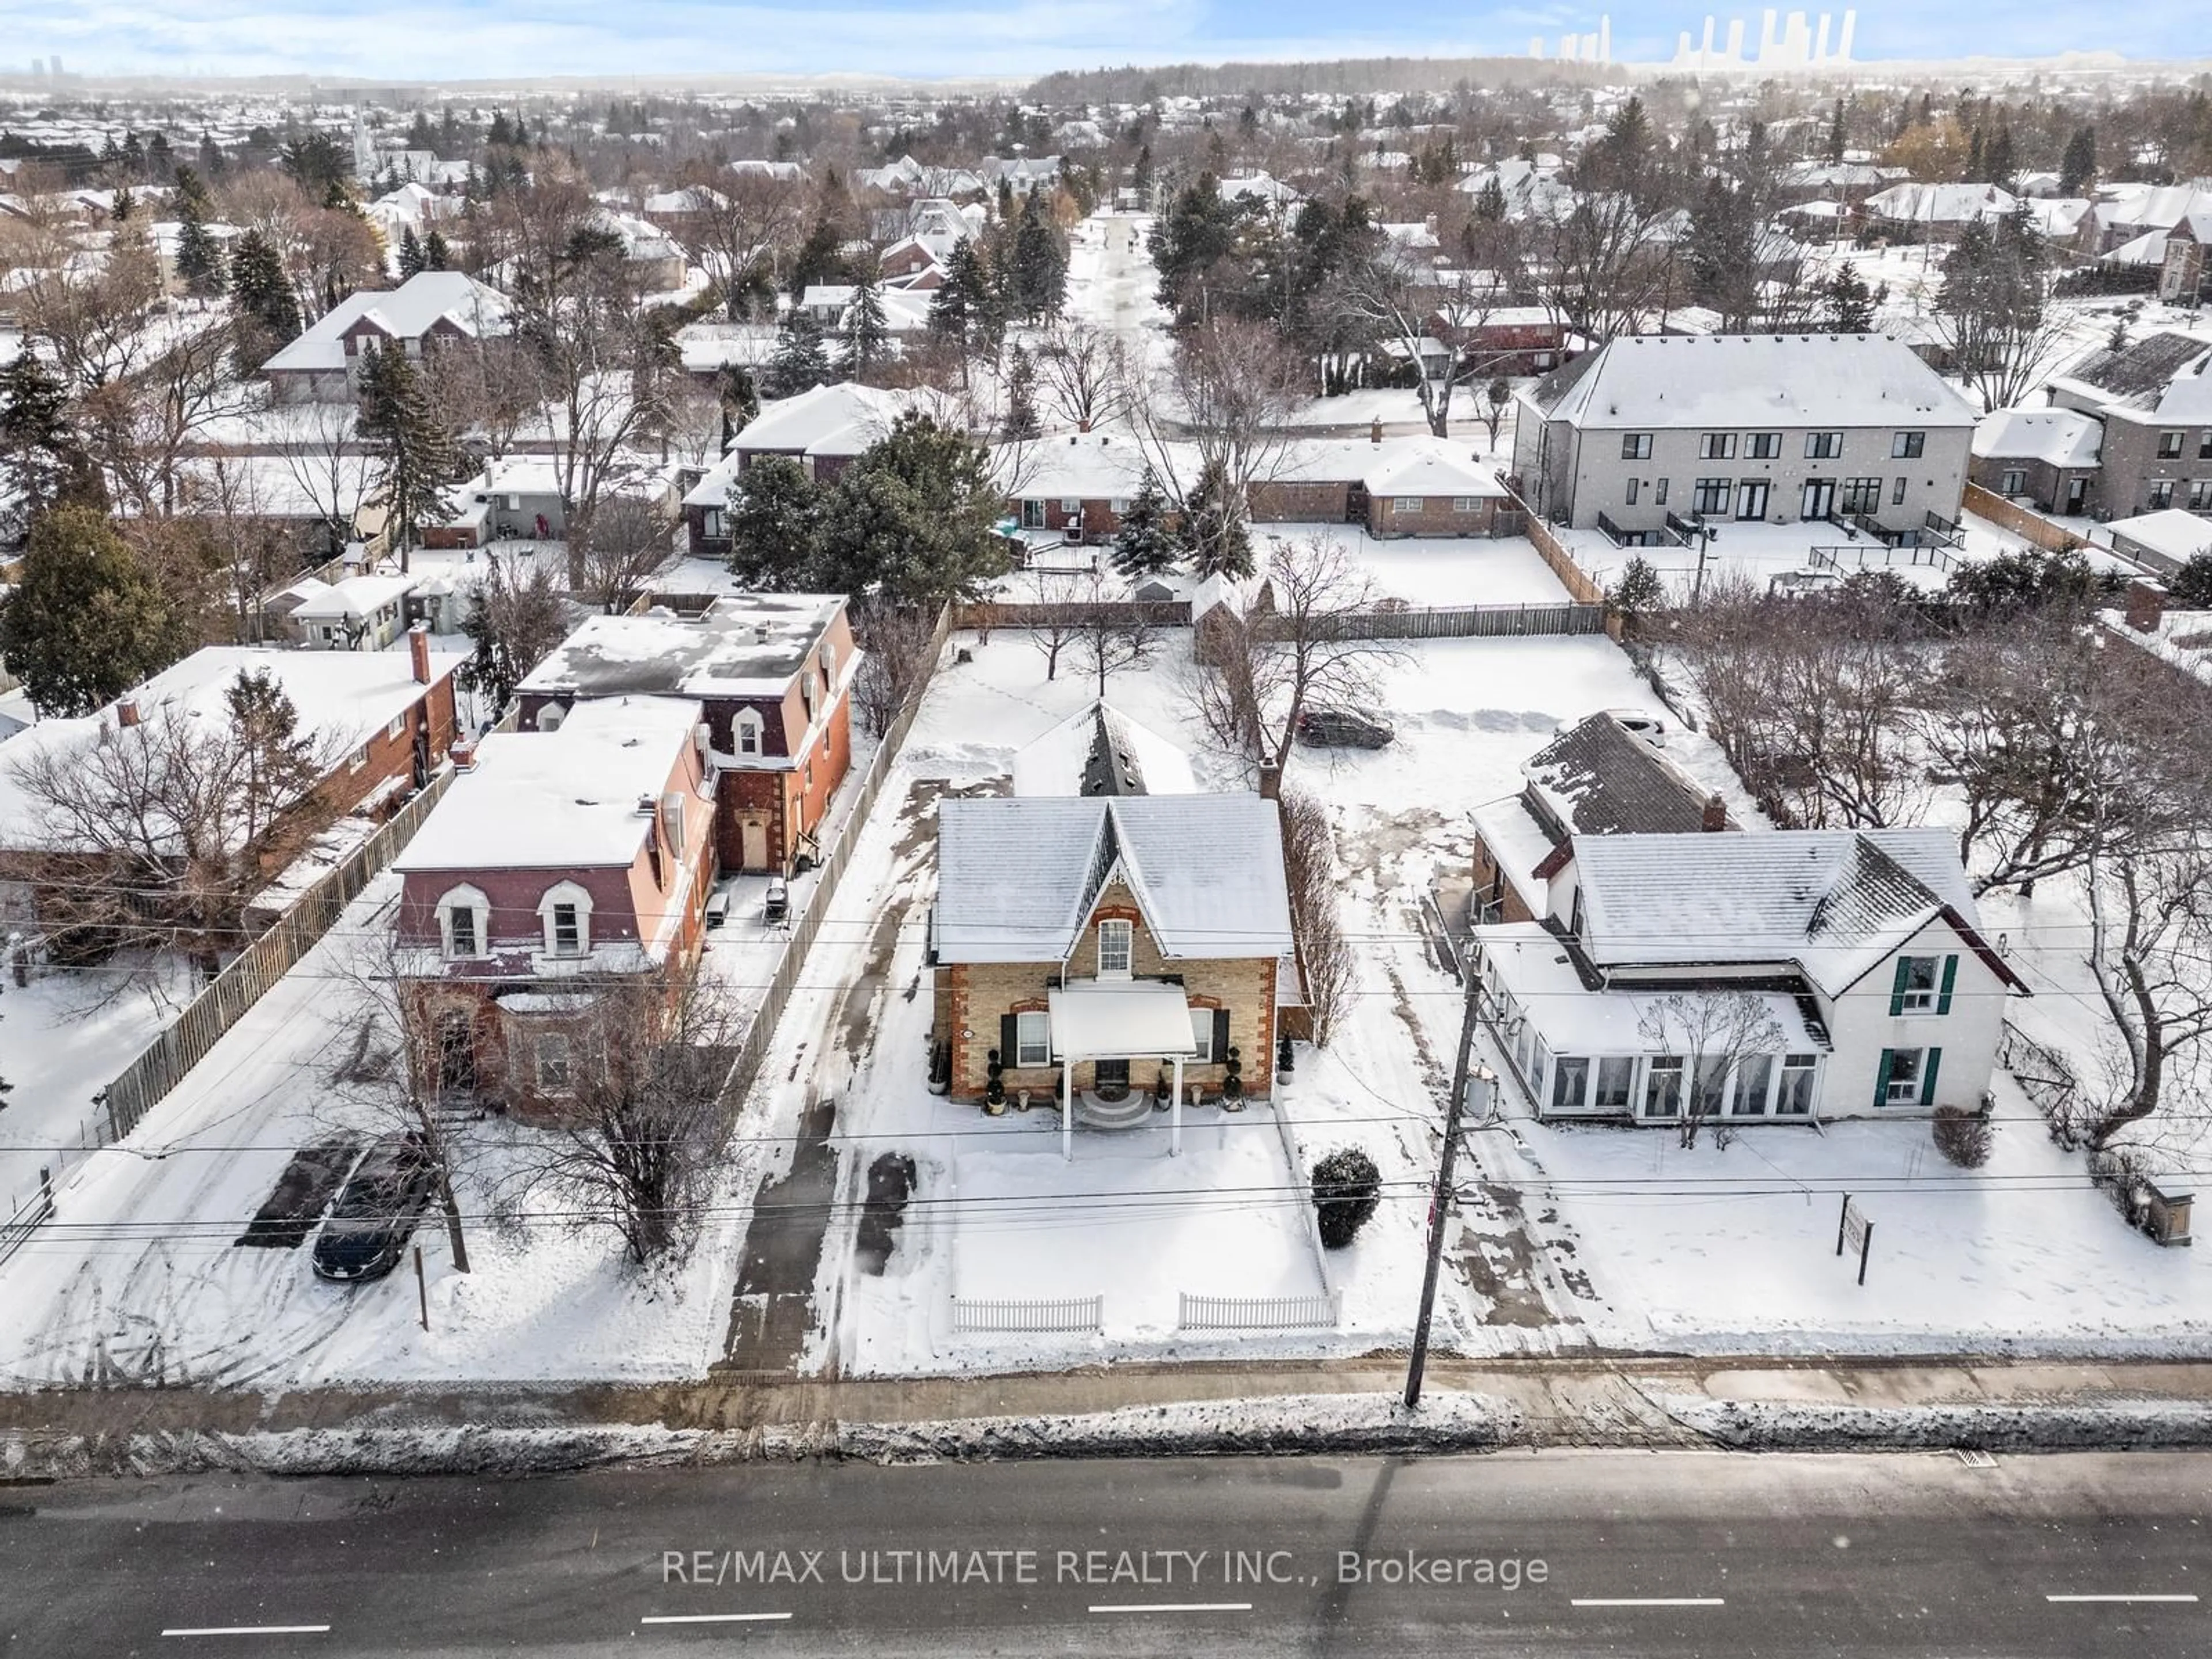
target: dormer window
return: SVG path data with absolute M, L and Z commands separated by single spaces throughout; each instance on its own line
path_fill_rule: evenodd
M 544 950 L 547 955 L 556 957 L 578 957 L 588 954 L 591 946 L 590 927 L 592 900 L 588 891 L 574 882 L 562 882 L 546 890 L 538 907 L 544 936 Z
M 437 908 L 443 953 L 449 959 L 460 960 L 479 958 L 489 953 L 489 900 L 481 890 L 464 884 L 449 890 L 439 899 Z
M 1098 924 L 1097 971 L 1100 977 L 1128 977 L 1132 969 L 1133 925 L 1128 920 L 1108 919 Z
M 755 711 L 746 710 L 738 714 L 732 724 L 736 751 L 739 756 L 759 756 L 762 752 L 762 723 L 760 716 Z

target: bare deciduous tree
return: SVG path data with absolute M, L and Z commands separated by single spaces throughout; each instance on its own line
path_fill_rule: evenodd
M 1685 1060 L 1680 1119 L 1680 1145 L 1686 1149 L 1694 1146 L 1704 1122 L 1722 1111 L 1726 1090 L 1745 1060 L 1779 1054 L 1784 1045 L 1784 1033 L 1758 994 L 1739 990 L 1721 988 L 1671 993 L 1648 1004 L 1638 1022 L 1638 1033 L 1654 1053 Z
M 1297 965 L 1316 1047 L 1326 1047 L 1338 1023 L 1350 1012 L 1356 986 L 1358 959 L 1344 931 L 1337 906 L 1341 881 L 1328 811 L 1316 798 L 1297 792 L 1285 792 L 1280 799 L 1285 866 Z
M 1132 361 L 1127 407 L 1144 457 L 1182 512 L 1193 508 L 1189 496 L 1209 475 L 1221 481 L 1218 511 L 1225 514 L 1224 536 L 1240 532 L 1249 509 L 1250 487 L 1273 478 L 1289 441 L 1289 416 L 1307 395 L 1307 370 L 1274 329 L 1264 324 L 1214 317 L 1181 337 L 1163 387 L 1136 384 L 1142 366 Z M 1194 452 L 1197 465 L 1186 465 L 1179 451 Z
M 887 732 L 901 710 L 921 687 L 937 655 L 937 615 L 919 605 L 887 605 L 878 601 L 854 608 L 854 625 L 858 644 L 865 653 L 855 673 L 853 696 L 868 733 L 879 738 Z
M 766 292 L 771 320 L 778 264 L 797 239 L 803 222 L 806 189 L 804 179 L 753 171 L 736 171 L 702 162 L 685 169 L 680 178 L 690 198 L 690 219 L 696 241 L 714 257 L 713 275 L 720 288 L 726 317 L 732 322 L 745 320 L 763 292 Z
M 1037 381 L 1053 410 L 1083 433 L 1119 421 L 1127 413 L 1131 381 L 1126 343 L 1115 331 L 1064 315 L 1054 319 L 1036 348 L 1034 358 Z
M 2212 958 L 2212 841 L 2194 824 L 2159 848 L 2139 847 L 2114 857 L 2093 856 L 2087 873 L 2092 922 L 2090 963 L 2099 993 L 2117 1031 L 2123 1056 L 2107 1097 L 2087 1130 L 2087 1144 L 2102 1151 L 2124 1127 L 2155 1115 L 2166 1098 L 2172 1073 L 2191 1077 L 2201 1066 L 2200 1049 L 2212 1029 L 2212 980 L 2205 971 Z
M 672 521 L 658 506 L 632 495 L 613 495 L 602 501 L 590 520 L 587 540 L 571 549 L 571 562 L 581 580 L 581 591 L 595 596 L 608 614 L 620 614 L 649 588 L 652 578 L 675 556 Z
M 1337 307 L 1343 318 L 1386 344 L 1413 366 L 1418 398 L 1432 435 L 1448 437 L 1454 396 L 1461 386 L 1473 386 L 1493 374 L 1509 354 L 1483 348 L 1483 333 L 1497 305 L 1498 289 L 1467 271 L 1458 272 L 1441 288 L 1430 276 L 1409 270 L 1395 248 L 1387 245 L 1374 250 L 1345 273 L 1337 290 Z

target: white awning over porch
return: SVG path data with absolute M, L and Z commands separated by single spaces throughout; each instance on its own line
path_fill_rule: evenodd
M 1194 1050 L 1188 1001 L 1182 987 L 1157 981 L 1088 981 L 1048 992 L 1051 1049 L 1055 1060 L 1191 1056 Z

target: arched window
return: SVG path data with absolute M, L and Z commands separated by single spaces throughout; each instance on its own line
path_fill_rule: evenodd
M 568 710 L 565 706 L 558 702 L 550 702 L 541 707 L 535 718 L 536 728 L 541 732 L 550 732 L 557 730 L 565 720 Z
M 732 728 L 736 751 L 739 756 L 758 756 L 763 753 L 763 721 L 757 711 L 745 709 L 738 712 L 734 718 Z
M 479 958 L 489 954 L 489 922 L 490 905 L 482 890 L 464 884 L 449 890 L 440 898 L 437 907 L 443 952 L 450 959 Z
M 544 949 L 547 955 L 558 957 L 577 957 L 587 954 L 591 945 L 590 931 L 592 897 L 586 890 L 576 883 L 565 881 L 547 889 L 538 907 L 544 933 Z

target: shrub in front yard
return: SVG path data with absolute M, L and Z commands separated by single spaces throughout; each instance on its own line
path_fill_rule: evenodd
M 1967 1169 L 1978 1169 L 1987 1162 L 1991 1150 L 1993 1130 L 1989 1120 L 1979 1113 L 1960 1106 L 1938 1107 L 1933 1121 L 1933 1136 L 1937 1150 L 1951 1164 Z
M 1364 1152 L 1354 1147 L 1334 1150 L 1317 1162 L 1312 1170 L 1312 1188 L 1321 1241 L 1329 1249 L 1347 1247 L 1379 1206 L 1380 1176 L 1375 1163 Z

